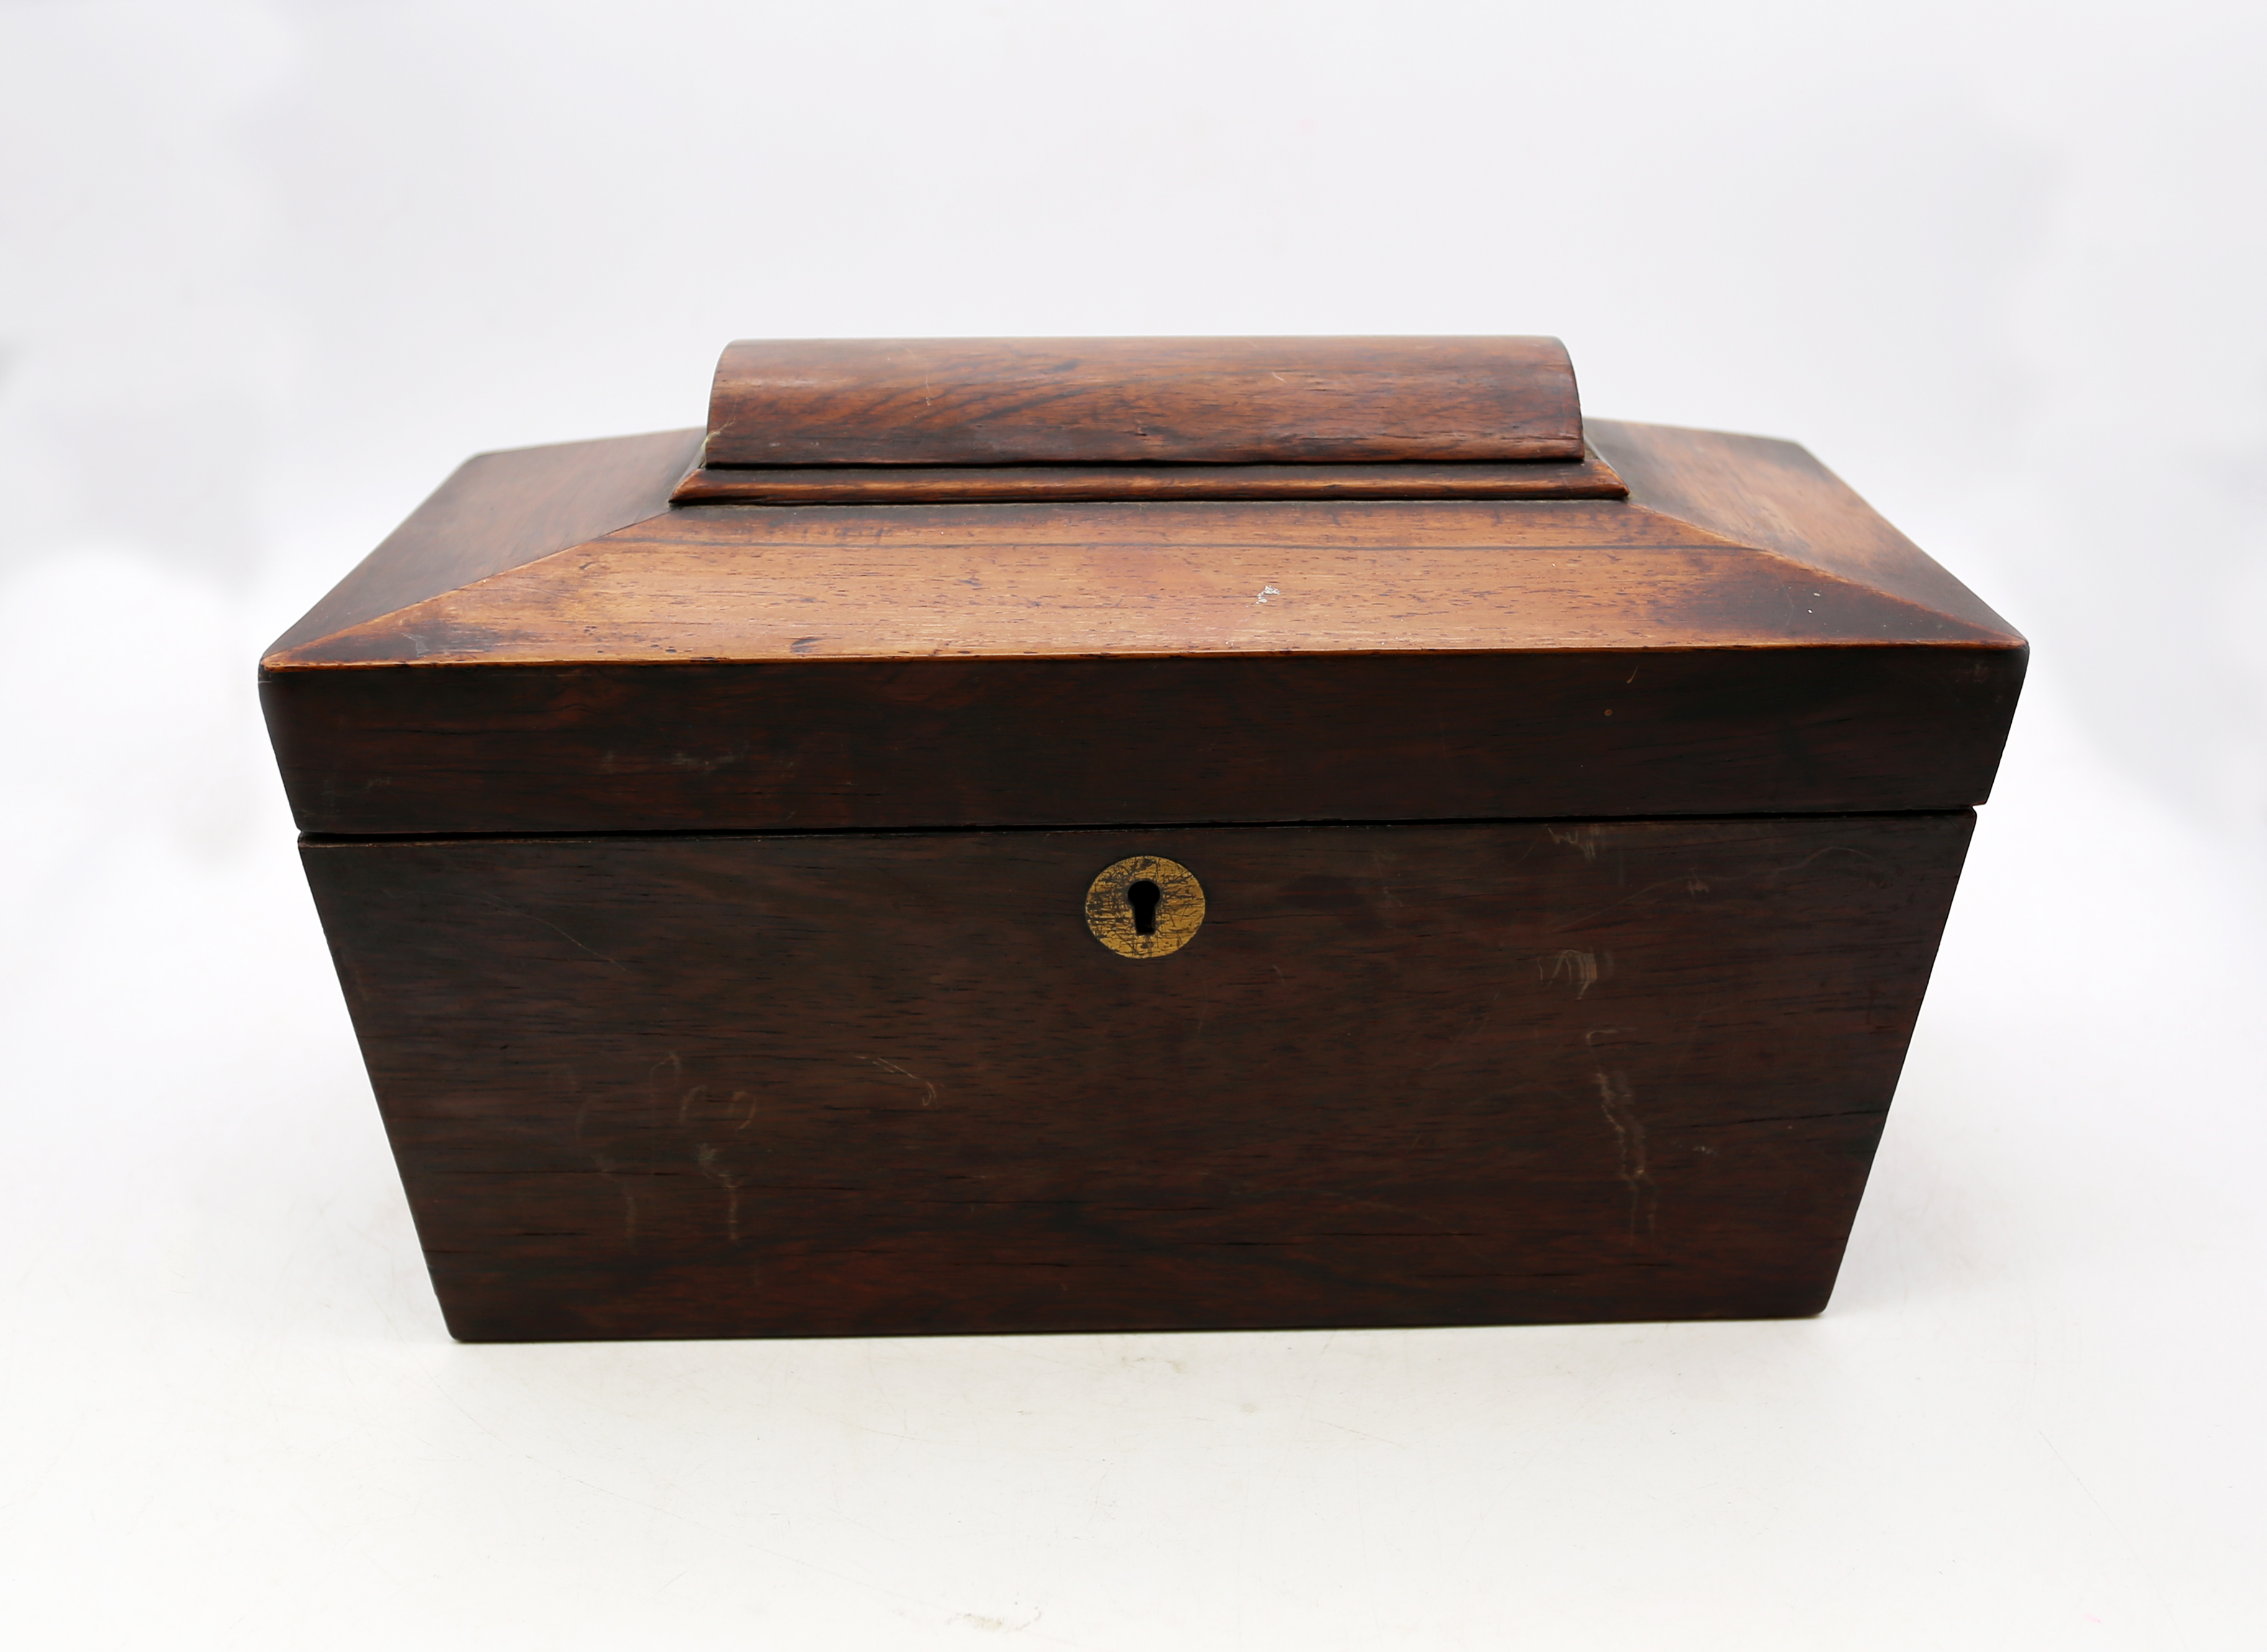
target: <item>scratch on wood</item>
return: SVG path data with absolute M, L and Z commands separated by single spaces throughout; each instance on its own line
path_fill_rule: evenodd
M 1845 845 L 1829 845 L 1794 863 L 1772 869 L 1764 875 L 1770 878 L 1806 870 L 1820 860 L 1831 855 L 1847 855 L 1862 863 L 1872 871 L 1875 886 L 1885 886 L 1895 877 L 1895 869 L 1880 857 L 1859 848 Z
M 1611 973 L 1611 955 L 1568 949 L 1536 960 L 1538 976 L 1546 985 L 1566 980 L 1575 984 L 1577 1000 L 1581 999 L 1598 980 Z
M 935 1083 L 900 1066 L 880 1058 L 869 1056 L 863 1059 L 882 1068 L 906 1078 L 923 1086 L 925 1093 L 922 1104 L 924 1107 L 935 1106 L 938 1092 Z
M 696 1158 L 702 1174 L 725 1190 L 728 1197 L 727 1225 L 729 1243 L 737 1245 L 740 1241 L 738 1215 L 740 1198 L 739 1190 L 745 1178 L 741 1173 L 723 1165 L 717 1149 L 708 1142 L 696 1143 Z
M 629 973 L 628 967 L 615 958 L 598 951 L 554 922 L 489 897 L 486 903 L 494 910 L 525 919 L 550 929 L 590 956 Z
M 1596 1075 L 1603 1114 L 1616 1135 L 1619 1156 L 1619 1174 L 1630 1193 L 1629 1235 L 1635 1241 L 1642 1226 L 1645 1237 L 1650 1237 L 1654 1232 L 1657 1191 L 1648 1171 L 1646 1133 L 1632 1107 L 1631 1089 L 1625 1075 L 1599 1069 Z
M 1596 863 L 1603 835 L 1598 826 L 1578 826 L 1570 828 L 1548 827 L 1551 841 L 1575 848 L 1581 852 L 1586 863 Z
M 604 1154 L 592 1155 L 592 1162 L 600 1173 L 618 1186 L 624 1201 L 624 1237 L 626 1248 L 634 1253 L 637 1250 L 638 1222 L 635 1197 L 632 1186 L 618 1173 L 626 1167 Z

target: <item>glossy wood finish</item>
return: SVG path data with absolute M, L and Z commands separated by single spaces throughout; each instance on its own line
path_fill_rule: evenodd
M 2025 663 L 2022 639 L 1798 447 L 1752 438 L 1591 421 L 1588 460 L 1570 373 L 1549 341 L 1050 341 L 734 347 L 719 374 L 715 429 L 475 459 L 268 653 L 261 690 L 318 899 L 451 1329 L 476 1339 L 1382 1325 L 1809 1313 L 1824 1303 Z
M 1592 452 L 1582 460 L 1502 464 L 1053 466 L 932 467 L 694 468 L 679 484 L 671 496 L 675 503 L 865 504 L 1053 501 L 1621 498 L 1628 490 L 1610 466 Z
M 723 352 L 712 390 L 707 466 L 975 465 L 1581 460 L 1584 453 L 1579 400 L 1570 361 L 1554 338 L 1171 338 L 965 340 L 738 341 Z
M 586 444 L 488 456 L 466 467 L 388 543 L 453 543 L 456 569 L 418 568 L 421 581 L 454 585 L 373 614 L 332 598 L 284 637 L 262 662 L 270 675 L 338 666 L 804 661 L 816 658 L 1047 657 L 1933 644 L 2003 650 L 2021 645 L 2006 623 L 1793 443 L 1596 421 L 1600 444 L 1632 487 L 1624 499 L 768 507 L 658 508 L 611 532 L 532 557 L 521 516 L 568 474 L 601 470 Z M 680 451 L 674 437 L 625 438 L 624 457 L 653 466 Z M 341 591 L 386 571 L 376 554 Z M 670 485 L 653 472 L 646 498 Z
M 2007 648 L 2014 639 L 1971 607 L 1936 608 L 1806 562 L 1741 544 L 1666 513 L 1608 501 L 1538 501 L 1518 503 L 1152 504 L 762 508 L 716 507 L 672 511 L 504 576 L 492 577 L 273 657 L 270 672 L 328 667 L 803 662 L 855 660 L 1110 658 L 1912 644 Z
M 1852 649 L 1036 661 L 830 662 L 811 666 L 607 664 L 554 672 L 395 669 L 334 672 L 320 697 L 292 697 L 290 680 L 262 685 L 280 764 L 304 831 L 342 834 L 1084 825 L 1134 822 L 1448 819 L 1959 808 L 1987 793 L 2021 680 L 2021 655 Z
M 466 585 L 511 571 L 665 511 L 671 484 L 701 448 L 701 431 L 682 430 L 481 454 L 465 462 L 417 510 L 272 646 L 271 657 L 416 606 Z
M 466 584 L 402 606 L 313 635 L 304 623 L 264 661 L 263 694 L 287 786 L 304 830 L 329 833 L 1103 824 L 1121 821 L 1448 819 L 1967 807 L 1986 797 L 2023 671 L 2024 644 L 2002 621 L 1793 444 L 1593 421 L 1593 437 L 1632 487 L 1627 500 L 674 508 L 500 573 L 493 546 L 465 535 Z M 560 461 L 539 449 L 485 471 L 499 539 L 518 532 L 510 501 L 547 485 Z
M 451 1331 L 466 1339 L 525 1339 L 1435 1324 L 1804 1314 L 1824 1304 L 1890 1097 L 1971 824 L 1965 811 L 1880 817 L 1411 826 L 308 844 L 304 855 Z M 1120 958 L 1089 933 L 1082 903 L 1097 870 L 1133 854 L 1170 855 L 1203 880 L 1208 914 L 1189 945 L 1163 959 Z

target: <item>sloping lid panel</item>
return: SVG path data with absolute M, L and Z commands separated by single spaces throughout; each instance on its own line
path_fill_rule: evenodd
M 269 648 L 273 657 L 398 614 L 664 512 L 671 483 L 700 451 L 701 432 L 679 430 L 477 455 L 467 460 L 403 524 Z
M 917 827 L 1952 809 L 1987 795 L 2024 667 L 2022 639 L 1798 447 L 1752 438 L 1600 422 L 1593 435 L 1632 486 L 1626 500 L 656 508 L 686 449 L 683 437 L 492 456 L 455 480 L 389 544 L 415 553 L 416 579 L 398 579 L 382 552 L 264 661 L 263 699 L 302 828 L 339 834 Z M 589 507 L 597 536 L 549 552 L 525 519 L 568 470 L 618 476 Z

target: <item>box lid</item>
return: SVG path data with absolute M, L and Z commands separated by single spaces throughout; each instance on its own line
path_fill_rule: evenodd
M 1869 811 L 1967 807 L 1986 797 L 2021 678 L 2026 646 L 2007 624 L 1796 445 L 1758 438 L 1581 419 L 1564 353 L 1550 340 L 1126 341 L 736 343 L 720 364 L 708 429 L 484 455 L 468 463 L 268 652 L 261 670 L 271 729 L 302 829 L 336 834 L 883 828 Z

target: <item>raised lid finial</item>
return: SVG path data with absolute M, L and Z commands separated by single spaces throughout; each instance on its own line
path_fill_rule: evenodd
M 1564 346 L 1551 337 L 1498 336 L 972 340 L 737 341 L 723 352 L 713 388 L 705 466 L 1345 464 L 1581 461 L 1585 453 L 1575 378 Z

